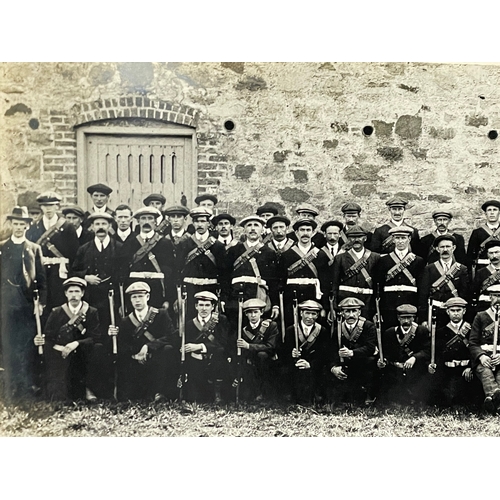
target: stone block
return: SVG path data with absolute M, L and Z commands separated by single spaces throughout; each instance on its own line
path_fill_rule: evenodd
M 381 147 L 377 149 L 377 153 L 385 159 L 391 162 L 401 161 L 403 158 L 403 149 L 398 147 L 391 147 L 387 146 L 385 147 Z
M 250 178 L 255 171 L 255 165 L 250 165 L 240 164 L 235 167 L 234 175 L 237 179 L 241 179 L 246 180 Z
M 419 116 L 403 115 L 398 118 L 395 128 L 395 133 L 399 135 L 402 139 L 416 139 L 421 135 L 422 131 L 422 118 Z
M 295 188 L 286 187 L 277 191 L 281 197 L 283 201 L 292 203 L 296 204 L 305 202 L 310 199 L 310 194 L 305 191 L 301 189 Z

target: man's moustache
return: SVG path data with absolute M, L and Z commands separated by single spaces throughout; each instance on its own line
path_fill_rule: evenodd
M 96 234 L 107 234 L 107 231 L 103 229 L 98 229 L 96 232 Z
M 142 228 L 145 229 L 152 229 L 152 226 L 149 224 L 147 223 L 143 225 Z

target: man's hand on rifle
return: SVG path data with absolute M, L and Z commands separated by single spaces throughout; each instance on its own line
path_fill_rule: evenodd
M 166 310 L 167 312 L 169 309 L 170 305 L 168 301 L 164 301 L 162 305 L 162 308 Z
M 427 321 L 423 321 L 421 324 L 421 326 L 422 326 L 427 329 L 430 330 L 430 328 Z
M 343 358 L 348 358 L 353 357 L 354 354 L 353 351 L 345 347 L 341 347 L 338 352 L 339 352 L 339 356 Z
M 46 306 L 42 305 L 44 304 L 38 303 L 38 314 L 40 317 L 43 313 L 44 307 Z M 34 310 L 34 315 L 37 315 L 36 305 L 35 303 Z
M 249 343 L 243 339 L 237 339 L 237 347 L 243 349 L 249 349 Z
M 347 378 L 347 376 L 343 371 L 341 366 L 335 366 L 331 368 L 331 371 L 335 377 L 336 376 L 339 380 L 346 380 Z
M 493 365 L 492 364 L 490 357 L 484 354 L 480 356 L 479 360 L 482 366 L 491 369 Z
M 279 307 L 275 305 L 275 306 L 272 307 L 272 310 L 270 318 L 272 320 L 276 320 L 279 316 Z
M 500 353 L 499 353 L 492 355 L 490 359 L 491 363 L 492 366 L 496 366 L 500 365 Z
M 301 350 L 296 348 L 293 348 L 292 351 L 292 357 L 295 358 L 300 358 L 301 356 Z
M 466 367 L 468 368 L 465 368 L 462 374 L 462 375 L 465 379 L 467 382 L 471 382 L 473 378 L 473 372 L 471 368 L 470 367 Z
M 220 304 L 220 308 L 222 313 L 225 313 L 225 301 L 222 301 L 221 299 Z
M 201 344 L 188 343 L 184 345 L 185 349 L 185 352 L 188 353 L 196 352 L 205 350 L 203 349 L 205 344 L 199 343 Z
M 85 275 L 85 281 L 90 285 L 96 285 L 100 284 L 102 280 L 96 275 Z
M 428 373 L 432 375 L 436 373 L 436 371 L 437 365 L 434 363 L 430 363 L 428 366 Z
M 145 364 L 145 363 L 147 360 L 148 348 L 145 344 L 137 354 L 132 356 L 132 358 L 136 360 L 141 364 Z
M 66 359 L 68 355 L 76 349 L 79 345 L 79 344 L 76 340 L 65 345 L 62 351 L 61 350 L 62 358 L 65 359 Z
M 379 358 L 377 361 L 377 367 L 380 369 L 386 368 L 387 364 L 386 360 L 382 361 Z
M 108 335 L 111 336 L 117 336 L 119 332 L 119 327 L 117 326 L 110 325 L 108 328 Z
M 35 346 L 44 346 L 45 344 L 45 335 L 36 335 L 34 338 L 34 342 Z
M 300 369 L 310 369 L 311 367 L 310 363 L 307 360 L 303 359 L 299 359 L 294 365 Z
M 410 370 L 414 365 L 416 361 L 416 358 L 413 356 L 412 355 L 409 359 L 404 362 L 403 367 L 404 370 Z

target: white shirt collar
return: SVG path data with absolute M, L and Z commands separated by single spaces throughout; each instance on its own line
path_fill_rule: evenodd
M 81 235 L 83 230 L 83 226 L 79 226 L 76 230 L 76 235 L 77 233 L 78 239 Z
M 18 238 L 12 235 L 10 239 L 15 244 L 21 244 L 26 241 L 26 238 L 24 234 L 22 237 Z
M 398 251 L 400 250 L 394 249 L 395 253 L 400 259 L 401 261 L 409 252 L 409 250 L 407 249 L 403 251 Z
M 219 235 L 218 240 L 219 241 L 224 244 L 226 245 L 230 243 L 232 240 L 232 238 L 230 234 L 228 237 L 223 237 Z
M 106 249 L 110 242 L 110 238 L 109 235 L 106 235 L 106 236 L 102 242 L 102 245 L 104 249 Z M 101 242 L 96 236 L 94 239 L 94 242 L 98 250 L 101 251 Z
M 201 235 L 197 232 L 195 232 L 195 237 L 197 241 L 202 242 L 204 243 L 209 237 L 210 236 L 209 231 L 207 231 L 202 235 Z
M 134 313 L 136 316 L 141 322 L 144 321 L 148 311 L 148 307 L 145 307 L 142 311 L 136 310 L 134 310 Z
M 131 232 L 131 228 L 130 227 L 124 231 L 117 229 L 117 233 L 119 237 L 123 240 L 124 240 L 129 236 Z
M 394 225 L 398 227 L 404 224 L 404 219 L 400 220 L 401 221 L 396 221 L 392 219 L 391 220 L 391 221 Z
M 171 235 L 176 237 L 180 237 L 184 235 L 186 229 L 182 228 L 178 231 L 174 231 L 174 229 L 171 230 Z
M 305 324 L 301 319 L 301 328 L 303 332 L 306 337 L 310 334 L 313 327 L 314 326 L 309 326 L 305 325 Z
M 313 245 L 311 243 L 306 247 L 302 246 L 299 242 L 297 245 L 300 250 L 304 255 L 308 253 L 311 249 Z
M 365 252 L 365 251 L 364 247 L 362 251 L 358 252 L 353 249 L 352 250 L 355 255 L 359 258 L 362 258 Z
M 499 223 L 495 224 L 491 224 L 487 222 L 486 224 L 489 228 L 494 230 L 495 229 L 499 227 Z
M 259 327 L 260 323 L 260 321 L 256 323 L 253 323 L 249 322 L 249 325 L 251 329 L 255 329 Z
M 104 207 L 98 208 L 94 205 L 92 210 L 93 210 L 94 213 L 106 213 L 107 207 L 107 205 L 102 206 Z
M 80 302 L 79 306 L 78 306 L 75 308 L 73 308 L 68 302 L 68 308 L 73 315 L 76 315 L 80 310 L 83 305 L 83 302 Z
M 156 231 L 152 230 L 148 232 L 141 232 L 140 235 L 143 239 L 150 239 L 154 236 L 155 232 Z
M 254 241 L 256 242 L 250 242 L 247 238 L 246 242 L 249 247 L 253 247 L 257 245 L 259 242 L 259 240 Z
M 55 214 L 52 219 L 49 219 L 44 215 L 42 219 L 44 227 L 47 229 L 56 224 L 58 220 L 58 218 L 57 214 Z
M 211 315 L 204 319 L 198 314 L 197 317 L 198 320 L 202 325 L 207 322 L 211 319 Z

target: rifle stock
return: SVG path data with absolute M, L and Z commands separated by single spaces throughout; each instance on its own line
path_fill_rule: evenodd
M 279 300 L 280 318 L 282 337 L 282 343 L 286 342 L 285 341 L 285 328 L 284 307 L 284 293 L 282 289 L 279 293 Z
M 34 281 L 35 287 L 33 294 L 33 299 L 35 316 L 36 328 L 36 336 L 42 338 L 42 331 L 40 313 L 40 303 L 38 286 L 36 280 Z M 41 344 L 38 348 L 38 354 L 43 356 L 43 347 Z
M 114 299 L 114 291 L 111 287 L 108 293 L 108 297 L 110 312 L 110 320 L 111 326 L 116 326 L 115 320 Z M 112 344 L 113 354 L 116 355 L 117 353 L 117 339 L 115 335 L 113 335 L 112 338 Z
M 431 347 L 431 356 L 430 363 L 434 365 L 435 363 L 435 359 L 436 337 L 436 316 L 434 313 L 432 303 L 432 299 L 430 303 L 431 307 L 431 315 L 430 313 L 431 321 L 430 325 Z
M 178 297 L 180 297 L 180 301 L 178 302 L 179 322 L 179 333 L 181 340 L 181 349 L 180 372 L 178 385 L 179 391 L 179 400 L 182 401 L 183 397 L 183 386 L 186 381 L 185 366 L 185 358 L 186 354 L 185 349 L 185 336 L 186 304 L 187 296 L 186 287 L 178 285 L 177 287 Z
M 298 352 L 299 350 L 299 329 L 298 308 L 298 304 L 297 293 L 294 289 L 293 310 L 294 331 L 295 347 L 296 348 Z
M 377 295 L 375 300 L 376 310 L 375 322 L 379 355 L 380 362 L 383 363 L 384 361 L 383 353 L 382 338 L 382 319 L 380 311 L 380 295 L 378 290 Z

